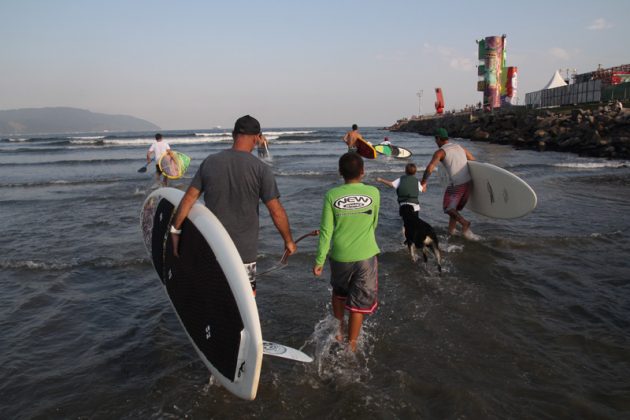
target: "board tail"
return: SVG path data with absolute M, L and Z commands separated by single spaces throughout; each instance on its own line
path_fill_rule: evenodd
M 266 355 L 278 357 L 300 362 L 307 363 L 311 363 L 314 359 L 299 350 L 280 344 L 267 341 L 263 341 L 263 354 Z

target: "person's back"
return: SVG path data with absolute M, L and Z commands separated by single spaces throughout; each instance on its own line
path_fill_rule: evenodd
M 469 182 L 471 178 L 467 163 L 468 161 L 465 151 L 461 146 L 449 142 L 440 147 L 445 152 L 445 156 L 442 162 L 448 174 L 451 181 L 451 185 L 461 185 Z
M 328 240 L 332 239 L 332 244 L 330 248 L 330 257 L 336 261 L 343 262 L 349 262 L 363 260 L 378 254 L 379 250 L 376 242 L 375 231 L 378 220 L 378 211 L 380 203 L 380 194 L 377 188 L 361 183 L 353 183 L 339 186 L 328 191 L 325 196 L 325 209 L 330 210 L 322 214 L 322 221 L 320 229 L 320 243 L 326 244 Z M 317 264 L 323 264 L 329 249 L 326 245 L 319 247 L 316 259 Z
M 257 252 L 257 241 L 259 225 L 259 201 L 265 202 L 280 196 L 270 167 L 249 153 L 232 149 L 228 149 L 218 153 L 208 156 L 202 163 L 191 184 L 202 192 L 205 204 L 219 219 L 229 233 L 244 261 L 255 261 Z
M 419 204 L 419 198 L 418 200 L 420 189 L 419 182 L 415 175 L 416 174 L 407 174 L 400 177 L 398 185 L 396 189 L 399 204 L 404 203 L 410 203 Z
M 358 126 L 355 124 L 352 125 L 352 130 L 347 132 L 344 137 L 343 140 L 347 145 L 348 147 L 348 151 L 356 151 L 356 145 L 357 139 L 362 139 L 362 137 L 358 130 Z
M 352 351 L 356 351 L 358 337 L 360 332 L 364 314 L 372 314 L 376 309 L 378 302 L 378 268 L 377 255 L 379 251 L 375 238 L 375 231 L 378 221 L 378 215 L 380 204 L 380 193 L 375 187 L 366 185 L 361 182 L 364 175 L 363 159 L 357 153 L 347 152 L 339 159 L 339 170 L 346 184 L 331 189 L 325 194 L 320 225 L 320 236 L 313 273 L 320 277 L 329 249 L 331 253 L 329 260 L 331 272 L 332 300 L 333 314 L 340 324 L 335 338 L 342 342 L 345 335 L 345 310 L 350 312 L 347 331 L 348 343 Z
M 157 133 L 154 140 L 148 150 L 146 156 L 148 165 L 150 163 L 152 158 L 155 160 L 156 174 L 156 180 L 158 180 L 162 174 L 161 170 L 159 166 L 160 158 L 166 153 L 170 153 L 170 146 L 167 142 L 163 140 L 163 134 Z M 162 182 L 163 186 L 167 186 L 168 178 L 164 174 Z
M 279 192 L 271 169 L 251 154 L 262 135 L 260 124 L 255 118 L 246 115 L 236 121 L 232 135 L 234 141 L 230 149 L 207 157 L 200 166 L 178 207 L 172 221 L 170 230 L 174 255 L 178 257 L 179 235 L 184 221 L 193 205 L 203 193 L 206 206 L 213 212 L 225 227 L 239 252 L 247 271 L 254 294 L 256 290 L 256 263 L 258 240 L 258 205 L 260 199 L 264 203 L 274 224 L 284 241 L 286 255 L 292 255 L 297 248 L 291 234 L 288 217 L 279 200 Z
M 457 223 L 461 223 L 463 236 L 472 237 L 472 232 L 470 229 L 470 222 L 463 217 L 459 212 L 464 208 L 468 200 L 472 186 L 472 179 L 468 167 L 468 160 L 475 160 L 474 156 L 466 149 L 461 146 L 449 143 L 448 134 L 444 128 L 437 128 L 435 134 L 435 141 L 438 149 L 433 155 L 431 160 L 425 169 L 421 182 L 422 190 L 426 192 L 427 182 L 428 178 L 435 168 L 437 164 L 442 163 L 449 175 L 450 183 L 447 187 L 444 193 L 443 204 L 443 211 L 449 215 L 449 233 L 454 235 Z

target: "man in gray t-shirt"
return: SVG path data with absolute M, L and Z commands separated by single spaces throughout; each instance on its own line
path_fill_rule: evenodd
M 214 213 L 227 230 L 248 270 L 252 287 L 255 293 L 255 264 L 257 253 L 259 221 L 259 199 L 267 206 L 271 217 L 285 244 L 285 249 L 290 256 L 297 248 L 292 238 L 287 215 L 279 199 L 279 192 L 271 168 L 251 154 L 261 136 L 260 124 L 252 117 L 247 115 L 237 120 L 232 134 L 234 141 L 232 148 L 207 157 L 200 166 L 184 196 L 172 221 L 171 234 L 176 257 L 178 256 L 179 230 L 194 203 L 203 193 L 205 205 Z

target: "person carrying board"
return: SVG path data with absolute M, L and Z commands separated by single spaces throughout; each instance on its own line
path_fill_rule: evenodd
M 344 136 L 342 140 L 346 143 L 349 152 L 357 152 L 357 148 L 356 143 L 358 138 L 364 140 L 361 134 L 359 133 L 357 124 L 352 124 L 352 130 L 347 132 Z
M 159 181 L 162 172 L 159 165 L 159 161 L 161 157 L 164 153 L 168 153 L 171 158 L 174 158 L 170 146 L 167 142 L 163 140 L 162 134 L 158 133 L 155 136 L 155 141 L 153 141 L 147 153 L 146 157 L 147 161 L 147 166 L 152 160 L 151 154 L 155 160 L 156 170 L 156 181 Z M 167 187 L 168 181 L 167 175 L 163 175 L 162 185 Z
M 380 193 L 376 187 L 363 184 L 364 170 L 363 160 L 357 153 L 347 152 L 339 159 L 339 171 L 346 182 L 342 185 L 331 189 L 325 194 L 321 218 L 319 240 L 313 274 L 318 277 L 322 274 L 324 264 L 330 250 L 329 262 L 331 271 L 332 299 L 333 314 L 340 324 L 335 338 L 341 342 L 345 335 L 345 310 L 349 310 L 349 318 L 347 335 L 350 349 L 356 351 L 358 338 L 362 325 L 364 314 L 372 314 L 377 308 L 378 272 L 377 255 L 380 251 L 376 242 L 375 231 L 377 226 L 380 203 Z
M 255 280 L 259 225 L 258 207 L 260 199 L 265 204 L 274 223 L 284 242 L 286 252 L 290 256 L 298 249 L 292 237 L 288 217 L 279 199 L 280 194 L 271 168 L 253 155 L 252 152 L 262 136 L 259 122 L 247 114 L 237 120 L 232 133 L 233 143 L 232 148 L 208 156 L 201 164 L 179 205 L 172 222 L 171 233 L 175 256 L 179 255 L 178 249 L 181 227 L 191 208 L 203 192 L 205 205 L 211 210 L 227 230 L 237 249 L 248 273 L 254 296 L 256 291 L 256 284 Z
M 460 223 L 462 227 L 462 233 L 466 238 L 474 237 L 470 228 L 471 222 L 465 219 L 460 213 L 466 204 L 468 200 L 472 186 L 471 177 L 467 163 L 470 160 L 475 160 L 474 156 L 465 148 L 456 144 L 450 143 L 446 129 L 442 128 L 438 128 L 435 133 L 435 141 L 439 149 L 434 153 L 432 158 L 425 170 L 421 181 L 421 185 L 424 192 L 427 191 L 427 181 L 432 172 L 441 161 L 449 177 L 449 184 L 445 191 L 443 201 L 443 209 L 445 213 L 449 215 L 449 222 L 448 229 L 450 235 L 455 234 L 457 223 Z
M 257 149 L 258 157 L 261 158 L 269 158 L 268 142 L 267 138 L 263 135 L 261 135 L 259 140 L 257 144 Z

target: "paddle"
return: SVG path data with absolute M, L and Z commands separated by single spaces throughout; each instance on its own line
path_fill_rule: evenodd
M 137 170 L 139 171 L 136 172 L 143 173 L 147 171 L 147 167 L 150 163 L 151 162 L 147 162 L 144 166 Z
M 288 251 L 285 250 L 281 259 L 278 264 L 260 273 L 256 273 L 256 277 L 262 276 L 283 268 L 288 265 L 288 258 L 289 256 Z M 296 240 L 295 241 L 296 244 L 303 239 L 310 236 L 319 236 L 319 230 L 314 230 L 304 235 L 303 235 Z

